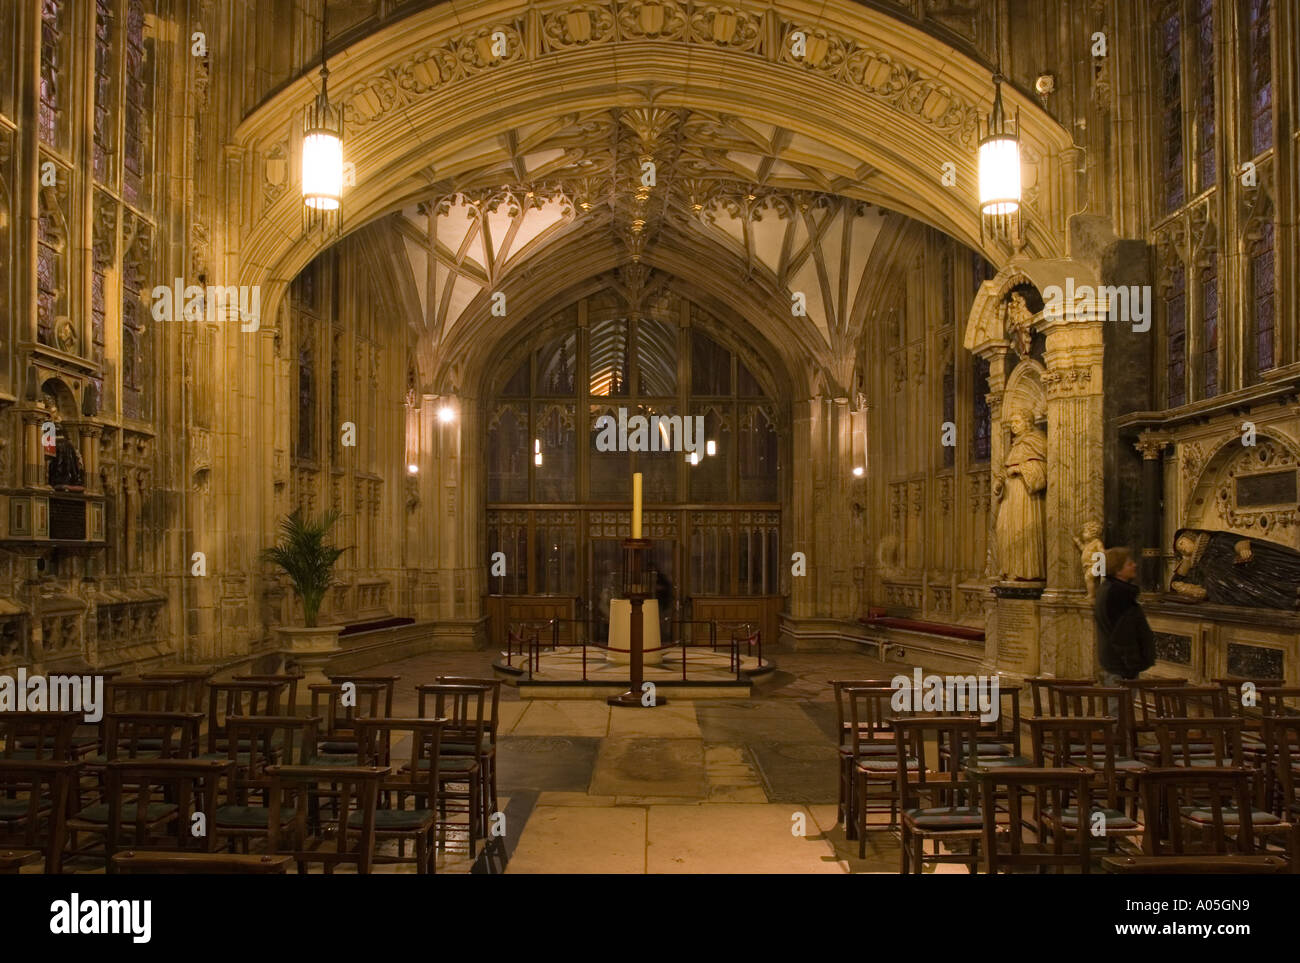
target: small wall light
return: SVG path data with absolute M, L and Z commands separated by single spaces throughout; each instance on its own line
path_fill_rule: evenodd
M 709 456 L 715 456 L 717 449 L 715 440 L 708 440 L 706 443 L 706 454 Z
M 852 469 L 852 474 L 856 477 L 861 477 L 865 474 L 865 470 L 863 466 L 857 466 Z
M 407 467 L 408 473 L 412 475 L 417 474 L 419 470 L 419 466 L 414 463 L 410 463 Z
M 455 409 L 449 405 L 443 405 L 438 412 L 438 418 L 441 423 L 447 424 L 455 420 L 456 414 Z

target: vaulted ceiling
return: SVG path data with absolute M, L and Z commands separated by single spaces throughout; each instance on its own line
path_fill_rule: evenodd
M 464 172 L 443 181 L 427 171 L 434 186 L 429 199 L 409 206 L 388 218 L 410 270 L 409 282 L 427 329 L 438 343 L 476 299 L 489 295 L 510 272 L 560 245 L 599 236 L 634 263 L 661 247 L 685 246 L 715 251 L 719 270 L 727 269 L 730 283 L 760 280 L 814 325 L 827 349 L 839 349 L 848 339 L 868 260 L 887 223 L 907 220 L 870 204 L 866 198 L 895 190 L 880 171 L 792 131 L 707 112 L 649 106 L 595 110 L 528 127 L 513 128 L 444 164 Z

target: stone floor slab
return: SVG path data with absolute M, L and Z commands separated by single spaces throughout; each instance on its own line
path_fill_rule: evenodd
M 512 734 L 521 736 L 560 735 L 588 737 L 602 737 L 608 734 L 610 707 L 601 700 L 533 700 L 529 708 L 515 725 Z
M 533 811 L 507 869 L 510 874 L 539 873 L 645 873 L 647 809 L 637 807 L 539 806 Z
M 694 797 L 702 800 L 707 794 L 703 744 L 699 739 L 609 738 L 602 741 L 591 785 L 591 793 L 611 795 Z
M 501 791 L 518 788 L 547 791 L 585 792 L 590 784 L 595 765 L 599 740 L 592 737 L 558 736 L 521 736 L 513 735 L 500 738 L 498 748 L 499 761 L 498 782 Z
M 835 746 L 823 742 L 810 744 L 786 743 L 757 743 L 749 745 L 769 797 L 774 802 L 813 803 L 834 803 L 838 797 L 838 751 Z
M 694 703 L 675 701 L 669 704 L 654 708 L 614 708 L 609 715 L 609 736 L 678 739 L 702 739 Z
M 770 873 L 831 874 L 847 872 L 847 866 L 837 858 L 834 847 L 823 838 L 792 835 L 793 814 L 801 808 L 775 804 L 713 804 L 701 806 L 659 806 L 649 809 L 647 873 Z M 812 820 L 805 814 L 806 825 L 812 826 Z

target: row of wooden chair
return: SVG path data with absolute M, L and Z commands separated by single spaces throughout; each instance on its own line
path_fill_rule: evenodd
M 417 686 L 418 718 L 392 717 L 394 677 L 333 677 L 328 685 L 311 687 L 312 715 L 296 717 L 296 678 L 260 676 L 205 683 L 209 712 L 194 712 L 189 679 L 114 680 L 110 707 L 134 709 L 106 713 L 96 741 L 86 744 L 78 714 L 7 713 L 0 717 L 0 847 L 10 839 L 43 853 L 47 872 L 59 872 L 66 852 L 83 854 L 77 836 L 90 835 L 112 867 L 122 839 L 131 835 L 135 854 L 164 845 L 179 854 L 191 851 L 181 813 L 201 813 L 208 846 L 202 865 L 211 865 L 216 841 L 245 847 L 260 836 L 271 854 L 293 839 L 294 854 L 319 848 L 322 814 L 350 807 L 353 826 L 335 827 L 328 835 L 343 841 L 355 827 L 374 840 L 398 839 L 400 859 L 408 839 L 415 842 L 415 863 L 421 871 L 432 866 L 431 837 L 444 846 L 451 833 L 464 831 L 472 857 L 497 807 L 496 752 L 500 690 L 498 681 L 441 676 L 436 683 Z M 382 804 L 369 823 L 367 769 L 378 769 L 377 798 Z M 394 734 L 410 740 L 410 758 L 393 760 Z M 291 789 L 310 804 L 296 807 L 287 801 Z M 374 857 L 355 858 L 365 872 Z M 200 865 L 181 858 L 167 866 Z M 464 822 L 453 825 L 451 815 L 464 815 Z
M 1177 836 L 1185 826 L 1200 832 L 1216 822 L 1242 854 L 1252 855 L 1255 842 L 1286 837 L 1282 850 L 1294 856 L 1297 812 L 1296 776 L 1300 774 L 1300 719 L 1288 717 L 1278 687 L 1236 681 L 1237 691 L 1272 699 L 1268 716 L 1229 715 L 1230 688 L 1167 685 L 1102 688 L 1087 680 L 1031 680 L 1037 718 L 1028 722 L 1034 744 L 1032 759 L 1021 754 L 1018 686 L 1002 686 L 1000 718 L 984 722 L 959 713 L 943 732 L 935 729 L 933 711 L 899 712 L 899 697 L 890 680 L 834 681 L 840 739 L 840 817 L 850 838 L 857 837 L 862 858 L 869 829 L 899 830 L 903 838 L 904 872 L 928 861 L 979 863 L 979 843 L 995 830 L 1019 841 L 1020 807 L 1003 786 L 1002 823 L 978 810 L 976 787 L 963 771 L 968 769 L 995 783 L 1000 772 L 1023 777 L 1032 770 L 1075 769 L 1088 773 L 1088 807 L 1080 808 L 1078 791 L 1068 789 L 1071 780 L 1043 774 L 1036 791 L 1038 799 L 1026 822 L 1038 837 L 1055 845 L 1081 830 L 1067 805 L 1047 805 L 1050 794 L 1076 799 L 1076 809 L 1103 821 L 1107 852 L 1114 857 L 1116 839 L 1182 842 Z M 1148 799 L 1149 775 L 1169 770 L 1216 773 L 1228 780 L 1196 785 L 1202 806 L 1171 805 L 1167 786 Z M 921 841 L 936 836 L 969 841 L 968 852 L 921 857 Z M 1213 788 L 1242 783 L 1244 798 L 1215 812 Z M 918 806 L 917 791 L 933 787 L 935 773 L 948 801 L 937 807 Z M 1138 698 L 1152 703 L 1142 729 L 1135 728 L 1133 707 Z M 1138 812 L 1155 813 L 1156 835 L 1148 834 Z M 888 824 L 871 824 L 868 815 L 888 811 Z M 933 754 L 928 753 L 920 733 L 935 737 Z M 1130 852 L 1120 872 L 1141 865 Z M 1243 738 L 1251 725 L 1259 735 L 1249 744 Z M 1224 856 L 1222 838 L 1210 850 Z M 1276 855 L 1264 860 L 1270 868 L 1279 863 Z M 1091 850 L 1083 845 L 1080 858 L 1091 858 Z

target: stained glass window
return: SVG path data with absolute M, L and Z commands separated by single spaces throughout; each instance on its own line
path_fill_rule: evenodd
M 944 370 L 942 390 L 943 394 L 943 419 L 945 423 L 956 424 L 955 391 L 955 371 L 952 362 L 948 362 Z M 953 467 L 955 463 L 955 445 L 942 445 L 944 467 Z
M 39 343 L 54 345 L 54 330 L 58 317 L 66 313 L 66 224 L 61 207 L 62 202 L 56 188 L 44 188 L 39 197 L 37 264 L 37 333 Z M 67 174 L 60 168 L 57 177 L 66 178 Z
M 1250 145 L 1252 155 L 1257 155 L 1273 146 L 1271 27 L 1271 0 L 1249 0 L 1247 68 L 1250 108 Z
M 1254 312 L 1255 353 L 1256 369 L 1260 373 L 1276 365 L 1274 228 L 1271 220 L 1264 225 L 1260 238 L 1253 247 L 1251 254 L 1252 299 Z
M 1202 391 L 1204 397 L 1208 398 L 1217 395 L 1219 390 L 1218 369 L 1219 284 L 1217 266 L 1217 254 L 1211 253 L 1201 277 L 1202 323 Z
M 1168 407 L 1180 406 L 1186 402 L 1186 279 L 1185 272 L 1181 265 L 1176 265 L 1173 271 L 1171 283 L 1165 297 L 1168 399 Z
M 976 356 L 973 360 L 972 397 L 973 429 L 971 435 L 971 457 L 975 463 L 988 463 L 991 458 L 991 415 L 987 396 L 989 392 L 990 363 L 987 359 Z
M 1215 184 L 1217 175 L 1215 143 L 1216 126 L 1215 69 L 1215 41 L 1214 0 L 1198 0 L 1196 27 L 1198 85 L 1196 111 L 1197 163 L 1197 179 L 1199 189 L 1204 190 Z
M 1183 172 L 1184 164 L 1183 126 L 1181 83 L 1181 18 L 1176 9 L 1160 24 L 1160 42 L 1161 136 L 1163 148 L 1161 171 L 1161 187 L 1166 210 L 1175 210 L 1184 203 L 1185 193 Z
M 64 0 L 42 0 L 41 7 L 40 89 L 38 123 L 41 140 L 49 146 L 62 147 L 62 118 L 66 102 L 64 86 L 67 81 L 66 46 L 64 35 L 67 27 Z
M 112 169 L 113 149 L 114 91 L 113 49 L 112 45 L 113 7 L 111 0 L 96 0 L 95 27 L 95 90 L 93 140 L 93 169 L 96 180 L 108 183 Z
M 314 356 L 310 338 L 303 338 L 298 351 L 298 423 L 297 456 L 302 459 L 313 459 L 315 455 L 315 383 Z
M 151 108 L 147 56 L 144 39 L 145 10 L 141 0 L 127 0 L 125 39 L 125 61 L 126 67 L 125 92 L 123 168 L 124 172 L 123 193 L 130 203 L 139 204 L 144 197 L 147 166 L 148 120 Z

